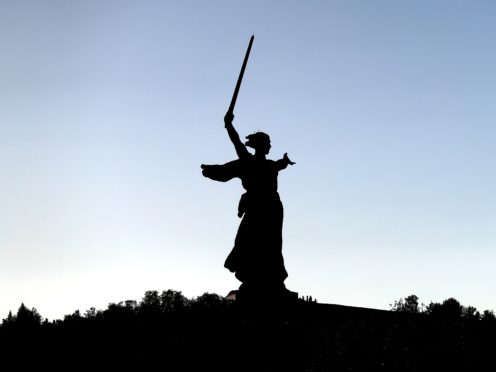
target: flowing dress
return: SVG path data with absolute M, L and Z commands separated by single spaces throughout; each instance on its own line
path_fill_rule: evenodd
M 235 178 L 240 178 L 246 193 L 242 195 L 238 210 L 238 216 L 242 218 L 235 240 L 234 246 L 227 258 L 224 266 L 232 272 L 244 284 L 256 286 L 281 286 L 288 275 L 284 265 L 282 250 L 283 207 L 277 191 L 277 177 L 280 170 L 286 168 L 287 164 L 283 159 L 276 161 L 256 157 L 250 154 L 241 159 L 235 160 L 222 165 L 205 165 L 203 174 L 207 177 L 217 181 L 225 182 Z

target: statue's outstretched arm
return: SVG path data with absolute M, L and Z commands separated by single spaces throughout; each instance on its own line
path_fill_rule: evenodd
M 291 161 L 288 156 L 287 153 L 285 153 L 282 159 L 277 160 L 276 163 L 277 170 L 281 170 L 285 169 L 288 165 L 293 165 L 297 163 Z
M 240 167 L 239 160 L 235 160 L 222 165 L 207 165 L 203 164 L 201 165 L 202 171 L 202 175 L 213 180 L 222 182 L 226 182 L 236 177 L 239 177 L 240 171 Z
M 225 127 L 228 133 L 230 139 L 234 146 L 239 159 L 246 159 L 250 154 L 243 143 L 241 141 L 239 135 L 235 129 L 232 123 L 234 116 L 228 112 L 224 118 Z

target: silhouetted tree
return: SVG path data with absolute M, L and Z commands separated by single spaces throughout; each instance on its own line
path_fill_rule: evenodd
M 38 312 L 36 308 L 29 309 L 22 303 L 18 310 L 15 319 L 15 323 L 21 326 L 26 327 L 39 326 L 42 322 L 42 317 Z
M 160 307 L 160 297 L 158 291 L 154 290 L 148 290 L 150 291 L 146 291 L 144 296 L 140 304 L 140 307 L 145 307 L 159 309 Z
M 427 314 L 435 316 L 453 318 L 461 317 L 462 313 L 463 307 L 456 299 L 452 298 L 447 298 L 449 299 L 444 300 L 442 304 L 432 302 L 427 306 L 426 311 Z
M 9 326 L 15 322 L 15 316 L 13 316 L 11 311 L 9 311 L 7 318 L 3 319 L 2 320 L 2 326 Z
M 161 310 L 161 302 L 159 294 L 155 289 L 151 291 L 146 291 L 144 296 L 139 306 L 139 313 L 147 316 L 154 315 L 158 315 Z
M 129 300 L 125 302 L 121 301 L 117 303 L 110 303 L 105 311 L 102 312 L 102 317 L 106 320 L 113 322 L 123 322 L 132 320 L 136 316 L 138 309 L 135 301 Z
M 64 323 L 69 325 L 73 326 L 77 324 L 80 324 L 84 318 L 82 317 L 80 312 L 79 310 L 75 310 L 73 314 L 69 314 L 64 316 Z
M 417 296 L 412 294 L 404 299 L 399 299 L 401 300 L 395 301 L 393 305 L 390 305 L 392 311 L 404 312 L 411 313 L 417 313 L 421 312 L 421 307 L 419 307 L 418 298 Z
M 227 300 L 226 300 L 222 297 L 216 294 L 206 292 L 192 301 L 192 306 L 196 309 L 202 309 L 215 308 L 227 303 Z
M 171 312 L 175 312 L 182 311 L 189 307 L 190 301 L 183 295 L 181 291 L 177 291 L 170 289 L 161 293 L 160 298 L 161 310 L 166 313 Z
M 480 318 L 480 314 L 475 307 L 471 306 L 466 306 L 468 307 L 462 306 L 462 309 L 461 316 L 467 319 L 479 320 Z
M 481 316 L 481 320 L 488 322 L 492 322 L 496 323 L 496 317 L 493 311 L 491 310 L 485 310 Z
M 75 310 L 73 314 L 67 315 L 64 316 L 65 319 L 80 319 L 82 317 L 80 311 L 81 310 Z
M 97 311 L 95 307 L 91 307 L 91 308 L 85 311 L 84 317 L 88 319 L 92 319 L 96 317 L 97 315 Z
M 135 300 L 127 300 L 124 302 L 124 306 L 128 309 L 134 311 L 132 312 L 137 311 L 138 307 L 139 307 L 137 301 Z

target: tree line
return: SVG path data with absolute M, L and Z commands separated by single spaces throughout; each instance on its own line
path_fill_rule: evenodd
M 20 306 L 16 314 L 9 312 L 6 318 L 2 320 L 1 327 L 8 328 L 19 326 L 26 327 L 32 327 L 53 324 L 58 325 L 84 319 L 104 319 L 118 315 L 138 316 L 143 317 L 151 317 L 162 314 L 177 313 L 188 311 L 198 311 L 217 308 L 228 305 L 231 301 L 227 300 L 223 297 L 217 294 L 207 292 L 199 296 L 190 299 L 183 295 L 181 291 L 169 289 L 161 292 L 154 290 L 146 291 L 141 301 L 131 300 L 121 301 L 117 303 L 110 303 L 106 309 L 102 310 L 91 307 L 82 314 L 79 309 L 70 314 L 66 315 L 61 319 L 56 319 L 51 322 L 47 319 L 43 318 L 35 307 L 29 309 L 23 302 Z
M 146 291 L 141 301 L 129 300 L 110 304 L 102 311 L 93 307 L 83 312 L 77 310 L 63 318 L 50 321 L 42 317 L 36 309 L 22 304 L 16 313 L 9 312 L 0 327 L 0 370 L 8 363 L 15 363 L 15 367 L 6 370 L 28 370 L 27 366 L 69 369 L 83 368 L 94 369 L 95 365 L 105 366 L 110 370 L 168 370 L 173 371 L 202 370 L 231 371 L 275 370 L 312 372 L 323 371 L 358 371 L 369 370 L 392 371 L 447 370 L 452 371 L 479 370 L 492 361 L 496 344 L 496 319 L 492 311 L 479 312 L 473 306 L 464 306 L 452 297 L 440 303 L 421 304 L 415 295 L 408 296 L 393 303 L 388 311 L 319 304 L 309 297 L 302 298 L 293 306 L 273 310 L 262 300 L 247 312 L 240 304 L 213 293 L 205 293 L 195 298 L 187 298 L 179 291 L 169 289 L 164 291 Z
M 180 291 L 169 289 L 160 292 L 156 290 L 152 290 L 146 291 L 141 301 L 131 300 L 122 301 L 115 303 L 109 303 L 108 307 L 103 310 L 92 307 L 82 314 L 78 309 L 71 314 L 64 315 L 63 319 L 56 319 L 51 322 L 47 319 L 43 318 L 35 307 L 31 308 L 22 303 L 14 315 L 10 310 L 7 317 L 2 320 L 0 327 L 6 328 L 19 327 L 33 327 L 52 324 L 59 325 L 85 319 L 102 320 L 116 316 L 127 317 L 135 316 L 143 318 L 154 317 L 161 315 L 174 314 L 179 314 L 189 312 L 198 312 L 211 310 L 229 306 L 233 301 L 214 293 L 206 292 L 199 296 L 191 298 L 188 298 Z M 303 303 L 315 303 L 318 301 L 310 296 L 303 296 L 298 300 Z
M 463 306 L 459 301 L 454 298 L 449 298 L 440 303 L 436 302 L 430 302 L 427 306 L 423 303 L 419 303 L 419 297 L 413 294 L 404 298 L 401 298 L 390 305 L 391 311 L 415 314 L 422 314 L 440 318 L 462 318 L 474 320 L 489 321 L 496 321 L 496 317 L 493 310 L 485 310 L 480 312 L 473 306 Z
M 109 303 L 107 309 L 102 310 L 91 307 L 82 314 L 79 310 L 51 322 L 41 316 L 35 307 L 29 308 L 22 302 L 15 315 L 10 310 L 6 318 L 2 319 L 0 326 L 4 328 L 18 327 L 34 327 L 43 325 L 54 324 L 60 325 L 66 322 L 85 319 L 104 319 L 118 314 L 130 316 L 149 317 L 190 311 L 195 312 L 227 306 L 233 302 L 215 293 L 205 293 L 196 297 L 188 298 L 180 291 L 169 289 L 161 292 L 154 290 L 146 291 L 141 301 L 131 300 L 121 301 L 117 303 Z M 494 310 L 486 310 L 479 312 L 474 306 L 464 306 L 454 298 L 449 298 L 440 303 L 431 301 L 428 305 L 419 302 L 419 297 L 413 294 L 389 304 L 391 311 L 396 312 L 414 314 L 421 314 L 439 318 L 460 318 L 484 321 L 496 321 Z M 303 296 L 298 301 L 308 303 L 318 302 L 310 296 Z

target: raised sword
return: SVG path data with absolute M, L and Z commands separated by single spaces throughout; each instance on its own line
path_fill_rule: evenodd
M 233 116 L 234 109 L 239 91 L 245 70 L 250 53 L 251 49 L 254 39 L 254 35 L 252 35 L 250 39 L 249 43 L 244 59 L 238 79 L 234 91 L 230 105 L 227 111 L 226 116 Z

